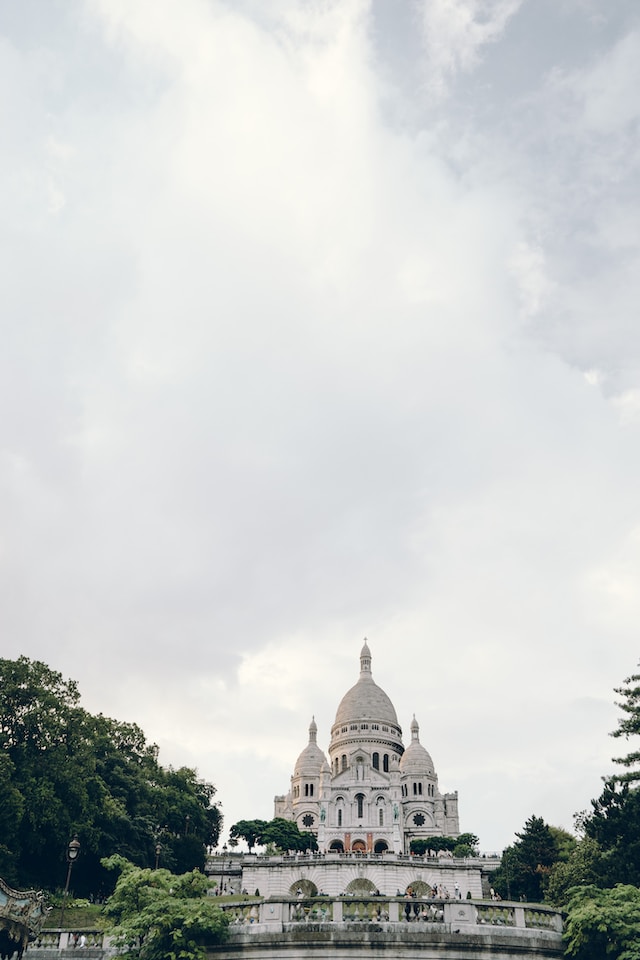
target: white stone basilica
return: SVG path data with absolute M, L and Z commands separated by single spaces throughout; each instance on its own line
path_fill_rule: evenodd
M 296 761 L 289 793 L 275 798 L 275 816 L 295 821 L 299 828 L 316 834 L 319 852 L 408 853 L 412 839 L 446 835 L 459 836 L 458 792 L 442 794 L 431 756 L 420 743 L 418 724 L 414 716 L 411 725 L 411 742 L 405 750 L 395 709 L 387 694 L 374 682 L 371 670 L 371 655 L 366 639 L 360 655 L 360 678 L 340 701 L 332 728 L 328 759 L 317 744 L 317 727 L 313 719 L 309 728 L 309 742 Z

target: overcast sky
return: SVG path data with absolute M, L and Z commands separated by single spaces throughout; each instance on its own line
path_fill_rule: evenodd
M 444 791 L 459 790 L 461 829 L 478 833 L 484 850 L 503 848 L 532 813 L 570 830 L 574 813 L 588 805 L 625 746 L 607 735 L 617 724 L 614 689 L 638 666 L 640 609 L 640 9 L 634 0 L 13 0 L 0 0 L 0 578 L 1 656 L 39 659 L 79 682 L 84 707 L 141 725 L 166 765 L 191 765 L 216 785 L 226 821 L 273 817 L 273 794 L 285 792 L 313 713 L 324 750 L 340 697 L 357 680 L 362 639 L 369 637 L 374 678 L 394 701 L 406 741 L 414 712 Z

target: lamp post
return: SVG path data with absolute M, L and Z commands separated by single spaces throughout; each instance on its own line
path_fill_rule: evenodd
M 220 884 L 220 895 L 224 895 L 224 879 L 225 863 L 225 859 L 227 852 L 227 846 L 225 842 L 222 849 L 223 853 L 222 866 L 222 870 Z
M 72 870 L 73 866 L 77 859 L 80 853 L 81 845 L 76 834 L 74 837 L 69 841 L 66 852 L 66 858 L 68 865 L 67 874 L 63 897 L 60 920 L 60 926 L 63 927 L 65 907 L 69 889 Z
M 157 870 L 158 868 L 160 855 L 162 850 L 162 846 L 159 842 L 156 844 L 155 851 L 155 869 Z

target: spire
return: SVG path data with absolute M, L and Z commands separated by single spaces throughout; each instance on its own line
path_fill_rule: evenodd
M 366 677 L 371 678 L 371 656 L 366 637 L 360 654 L 360 661 L 361 667 L 360 678 L 362 679 Z
M 419 742 L 419 726 L 414 713 L 413 718 L 410 726 L 411 734 L 412 741 Z
M 315 722 L 315 718 L 316 717 L 312 716 L 312 720 L 309 729 L 309 743 L 316 743 L 317 735 L 317 725 Z

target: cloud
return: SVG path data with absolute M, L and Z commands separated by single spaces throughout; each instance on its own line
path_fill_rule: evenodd
M 509 85 L 515 27 L 534 12 L 529 4 L 432 3 L 421 8 L 427 48 L 402 62 L 415 11 L 400 13 L 396 35 L 381 37 L 379 4 L 184 2 L 178 17 L 172 4 L 90 0 L 41 30 L 37 17 L 5 28 L 3 119 L 11 146 L 0 161 L 8 205 L 0 236 L 5 263 L 0 442 L 0 585 L 7 655 L 29 654 L 78 679 L 86 707 L 140 723 L 171 764 L 192 763 L 218 786 L 228 819 L 271 815 L 271 795 L 284 790 L 314 713 L 324 747 L 339 698 L 357 678 L 357 654 L 366 633 L 374 655 L 374 675 L 394 701 L 405 731 L 415 711 L 446 790 L 459 788 L 469 827 L 498 847 L 539 802 L 566 825 L 608 763 L 611 691 L 636 658 L 637 392 L 635 356 L 636 166 L 617 159 L 632 139 L 633 30 L 588 34 L 563 68 L 528 73 L 532 89 Z M 483 70 L 494 71 L 487 111 L 460 111 Z M 405 94 L 426 62 L 441 97 Z M 599 97 L 626 101 L 608 127 Z M 583 701 L 593 706 L 588 739 L 577 720 Z M 496 820 L 496 795 L 514 822 Z M 247 794 L 247 775 L 265 787 Z
M 424 34 L 427 82 L 430 91 L 441 97 L 459 72 L 470 72 L 477 64 L 486 45 L 496 42 L 502 35 L 509 21 L 518 12 L 523 0 L 423 0 L 419 6 Z

